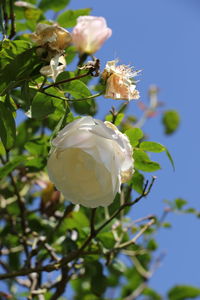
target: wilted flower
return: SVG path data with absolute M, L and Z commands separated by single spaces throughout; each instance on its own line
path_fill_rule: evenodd
M 39 46 L 47 46 L 52 50 L 58 51 L 59 52 L 64 50 L 71 42 L 72 38 L 69 32 L 63 28 L 55 24 L 56 25 L 50 25 L 39 23 L 36 28 L 36 31 L 32 34 L 30 36 L 33 41 Z
M 139 71 L 133 71 L 129 66 L 123 65 L 116 66 L 117 60 L 115 60 L 107 62 L 106 66 L 102 74 L 103 79 L 106 80 L 106 89 L 104 97 L 113 99 L 118 100 L 127 100 L 129 101 L 133 99 L 139 99 L 139 92 L 136 88 L 136 84 L 131 78 L 136 76 L 137 75 Z
M 45 76 L 50 77 L 55 81 L 57 76 L 62 72 L 65 70 L 66 66 L 66 62 L 64 56 L 58 54 L 52 58 L 49 65 L 45 66 L 40 69 L 40 73 Z
M 48 173 L 51 181 L 56 185 L 57 189 L 63 193 L 66 199 L 76 204 L 81 204 L 87 207 L 107 206 L 112 203 L 117 192 L 120 192 L 120 187 L 121 183 L 126 182 L 130 179 L 133 173 L 133 167 L 132 148 L 126 135 L 122 134 L 114 125 L 109 122 L 104 123 L 91 117 L 84 117 L 74 121 L 63 128 L 58 135 L 53 141 L 53 149 L 48 160 L 47 167 Z
M 106 21 L 103 17 L 87 16 L 80 16 L 77 20 L 77 24 L 74 28 L 72 33 L 72 37 L 73 43 L 81 54 L 85 53 L 90 54 L 92 54 L 99 50 L 105 41 L 110 37 L 112 33 L 111 29 L 107 27 Z

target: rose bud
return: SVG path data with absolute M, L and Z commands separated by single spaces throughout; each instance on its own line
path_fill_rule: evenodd
M 110 37 L 112 33 L 111 29 L 107 27 L 106 21 L 103 17 L 87 16 L 80 16 L 77 20 L 77 24 L 74 28 L 72 34 L 72 39 L 73 43 L 77 49 L 80 54 L 92 54 L 99 50 L 105 41 Z
M 139 99 L 139 92 L 136 88 L 136 82 L 134 82 L 131 78 L 136 76 L 140 71 L 131 71 L 133 70 L 129 66 L 123 65 L 116 66 L 117 60 L 115 60 L 107 62 L 106 66 L 102 74 L 102 78 L 106 81 L 106 89 L 104 97 L 113 99 L 118 100 L 127 100 L 129 101 L 135 99 L 135 100 Z
M 51 50 L 55 50 L 59 52 L 64 50 L 71 43 L 72 39 L 72 38 L 69 32 L 63 28 L 55 24 L 56 25 L 50 25 L 39 23 L 36 28 L 36 31 L 32 34 L 30 36 L 33 42 L 34 42 L 39 46 L 48 46 Z
M 116 195 L 120 190 L 121 183 L 129 181 L 133 173 L 133 167 L 132 148 L 126 135 L 122 134 L 112 123 L 108 122 L 104 123 L 91 117 L 84 117 L 74 121 L 66 126 L 61 130 L 53 141 L 53 149 L 49 157 L 47 164 L 47 168 L 50 180 L 54 183 L 57 189 L 62 192 L 66 200 L 70 201 L 75 204 L 80 204 L 84 206 L 94 208 L 100 206 L 107 206 L 112 203 Z

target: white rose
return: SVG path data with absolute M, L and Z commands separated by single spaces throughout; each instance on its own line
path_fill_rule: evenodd
M 61 191 L 67 200 L 75 204 L 81 204 L 87 207 L 94 208 L 100 206 L 107 206 L 113 202 L 117 192 L 120 192 L 120 187 L 121 183 L 128 181 L 131 177 L 133 173 L 133 167 L 132 148 L 126 135 L 122 134 L 114 125 L 109 122 L 104 123 L 91 117 L 84 117 L 74 121 L 63 128 L 53 142 L 54 149 L 51 153 L 47 164 L 47 168 L 50 179 L 55 185 L 59 191 Z

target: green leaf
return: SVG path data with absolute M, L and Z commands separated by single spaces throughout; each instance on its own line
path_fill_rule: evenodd
M 184 206 L 188 203 L 187 201 L 181 198 L 178 198 L 174 200 L 175 205 L 178 210 L 181 210 L 183 207 Z
M 78 99 L 86 99 L 82 101 L 77 101 L 71 102 L 73 106 L 73 107 L 78 114 L 85 114 L 94 115 L 96 112 L 96 104 L 94 100 L 87 100 L 87 98 L 91 96 L 91 93 L 86 84 L 80 80 L 77 80 L 68 82 L 60 85 L 60 88 L 61 86 L 64 92 L 70 93 L 72 97 L 73 96 L 75 100 Z M 74 77 L 74 74 L 70 72 L 64 72 L 59 76 L 58 81 L 61 80 L 70 78 Z
M 64 232 L 62 233 L 66 232 L 67 229 L 75 229 L 79 231 L 83 231 L 81 230 L 85 227 L 89 227 L 89 221 L 85 214 L 84 214 L 80 211 L 73 211 L 69 216 L 67 219 L 65 219 L 60 227 L 60 230 Z
M 53 101 L 57 101 L 51 97 L 42 93 L 38 92 L 34 98 L 33 99 L 32 105 L 31 108 L 31 116 L 32 118 L 41 119 L 54 112 L 55 110 L 55 108 L 53 104 Z
M 27 142 L 25 145 L 25 149 L 31 154 L 35 156 L 43 156 L 47 157 L 48 153 L 48 138 L 44 136 L 41 138 L 39 137 Z
M 30 159 L 25 162 L 25 166 L 28 167 L 28 171 L 31 172 L 35 172 L 43 170 L 46 166 L 46 159 L 42 157 L 35 157 L 37 158 L 32 158 Z
M 29 88 L 29 85 L 27 81 L 26 81 L 22 84 L 21 91 L 21 99 L 18 100 L 20 101 L 18 101 L 21 107 L 26 111 L 29 109 L 33 99 L 37 92 L 37 90 L 32 88 Z
M 114 125 L 119 126 L 121 123 L 124 117 L 124 114 L 123 113 L 119 113 L 119 115 L 118 113 L 115 119 L 114 124 Z M 113 117 L 110 113 L 109 115 L 106 115 L 105 118 L 106 121 L 113 122 Z
M 162 296 L 152 289 L 150 288 L 145 288 L 142 294 L 148 297 L 145 297 L 145 300 L 161 300 L 163 299 Z
M 34 8 L 27 8 L 26 10 L 25 8 L 24 15 L 27 20 L 34 21 L 36 22 L 40 17 L 42 15 L 42 11 L 40 9 Z
M 133 189 L 140 194 L 142 194 L 144 186 L 144 176 L 136 170 L 135 171 L 132 177 L 131 182 Z
M 148 241 L 147 248 L 147 249 L 151 251 L 155 251 L 158 247 L 158 245 L 155 240 L 156 239 L 151 239 Z
M 145 141 L 141 143 L 139 147 L 141 149 L 145 151 L 154 152 L 158 153 L 161 152 L 165 151 L 165 147 L 162 145 L 156 142 Z
M 103 232 L 99 233 L 97 239 L 101 241 L 101 242 L 105 248 L 109 249 L 113 248 L 115 244 L 115 240 L 112 232 L 111 231 L 109 232 Z
M 141 170 L 145 172 L 153 172 L 158 170 L 161 169 L 160 165 L 156 162 L 150 160 L 149 156 L 142 150 L 138 149 L 134 151 L 133 155 L 135 162 L 135 168 Z
M 165 223 L 162 223 L 162 227 L 165 228 L 171 228 L 172 227 L 171 223 L 167 222 L 163 222 Z
M 13 117 L 12 113 L 6 106 L 3 102 L 0 102 L 0 137 L 4 146 L 6 150 L 9 150 L 14 146 L 16 138 L 16 132 L 15 121 Z
M 68 10 L 58 16 L 57 22 L 58 22 L 60 26 L 67 27 L 69 28 L 75 26 L 77 21 L 77 19 L 79 16 L 83 16 L 88 15 L 90 14 L 91 10 L 90 8 L 86 8 L 84 9 L 72 10 Z
M 170 153 L 166 147 L 165 150 L 166 154 L 170 161 L 174 171 L 175 171 L 175 165 L 172 157 Z
M 70 0 L 61 0 L 57 1 L 47 0 L 42 0 L 39 5 L 39 9 L 40 7 L 43 11 L 52 10 L 56 12 L 58 12 L 63 9 L 69 4 Z
M 124 114 L 122 113 L 118 113 L 114 123 L 116 126 L 119 126 L 121 123 L 124 117 Z
M 17 134 L 16 143 L 16 147 L 20 153 L 21 154 L 24 150 L 24 144 L 28 141 L 33 138 L 34 134 L 38 131 L 41 125 L 40 121 L 39 120 L 35 120 L 28 118 L 17 127 Z
M 0 140 L 0 155 L 5 155 L 6 153 L 5 149 L 2 142 Z
M 165 151 L 166 154 L 173 168 L 174 171 L 175 169 L 175 167 L 173 159 L 167 148 L 161 144 L 160 144 L 156 142 L 145 141 L 140 144 L 139 148 L 145 151 L 159 153 Z
M 87 86 L 82 81 L 78 80 L 73 80 L 75 81 L 72 81 L 65 83 L 61 85 L 62 89 L 66 92 L 69 92 L 75 99 L 86 98 L 91 96 L 91 93 Z
M 75 57 L 77 53 L 76 48 L 73 46 L 69 46 L 66 50 L 66 55 L 65 59 L 66 59 L 67 66 L 72 62 Z
M 7 54 L 7 59 L 6 63 L 8 63 L 1 69 L 0 76 L 0 95 L 4 95 L 8 92 L 14 88 L 19 86 L 23 84 L 23 82 L 35 75 L 34 72 L 39 75 L 39 73 L 37 69 L 41 66 L 41 61 L 40 61 L 38 56 L 36 55 L 35 48 L 24 50 L 26 51 L 20 52 L 24 49 L 19 47 L 19 53 L 15 54 L 16 49 L 15 48 L 14 53 L 7 51 L 6 56 Z M 31 46 L 31 44 L 26 42 L 26 43 L 27 44 L 23 43 L 23 46 Z M 18 42 L 15 42 L 16 47 L 18 46 Z M 11 51 L 13 50 L 11 47 Z
M 178 285 L 174 287 L 168 292 L 168 294 L 169 300 L 186 300 L 199 297 L 200 295 L 200 289 L 196 287 L 184 285 Z
M 101 296 L 104 292 L 106 290 L 107 284 L 107 280 L 103 273 L 103 268 L 100 262 L 96 261 L 92 261 L 92 263 L 89 262 L 86 266 L 86 274 L 89 274 L 91 282 L 91 291 L 97 296 Z
M 143 133 L 141 129 L 139 128 L 132 128 L 127 130 L 126 129 L 125 133 L 128 137 L 133 148 L 134 147 L 139 143 L 139 140 L 143 138 Z
M 3 166 L 0 170 L 0 180 L 1 180 L 5 177 L 11 172 L 18 166 L 27 159 L 26 158 L 25 156 L 18 156 L 16 157 L 12 160 Z
M 180 117 L 177 111 L 173 110 L 168 110 L 170 111 L 165 111 L 162 118 L 162 122 L 164 126 L 165 132 L 165 134 L 171 134 L 175 132 L 179 126 L 180 122 Z

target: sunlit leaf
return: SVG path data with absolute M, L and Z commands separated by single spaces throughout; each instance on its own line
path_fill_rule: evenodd
M 83 16 L 88 15 L 90 14 L 91 10 L 90 8 L 86 8 L 84 9 L 72 10 L 68 10 L 63 13 L 59 15 L 57 21 L 61 26 L 69 28 L 75 26 L 76 24 L 77 19 L 79 16 Z
M 153 172 L 159 170 L 161 168 L 159 164 L 157 162 L 151 161 L 149 157 L 146 152 L 145 152 L 141 150 L 135 150 L 133 155 L 135 162 L 135 167 L 140 170 L 147 172 Z
M 169 300 L 181 300 L 194 299 L 199 298 L 200 294 L 200 289 L 196 287 L 192 286 L 182 285 L 178 285 L 174 287 L 168 292 L 168 294 Z
M 139 140 L 143 138 L 143 133 L 141 129 L 139 128 L 131 128 L 127 130 L 126 129 L 125 133 L 128 137 L 132 146 L 134 147 L 138 145 L 139 141 Z
M 167 134 L 171 134 L 175 132 L 178 128 L 180 123 L 180 117 L 177 111 L 173 110 L 169 110 L 169 111 L 164 112 L 162 120 L 163 126 L 164 124 L 165 133 Z

